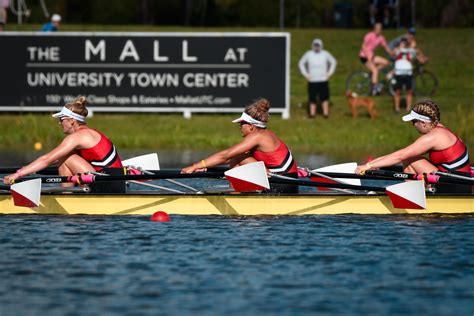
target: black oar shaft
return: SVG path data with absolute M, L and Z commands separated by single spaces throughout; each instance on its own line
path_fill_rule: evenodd
M 222 172 L 199 172 L 188 174 L 184 174 L 174 171 L 157 171 L 157 173 L 136 175 L 89 175 L 67 176 L 48 176 L 40 175 L 23 177 L 17 182 L 40 178 L 43 183 L 75 183 L 79 184 L 99 182 L 118 181 L 129 181 L 136 180 L 134 181 L 147 180 L 173 179 L 194 178 L 222 178 L 225 174 Z
M 416 174 L 401 172 L 397 172 L 382 170 L 367 170 L 366 174 L 374 176 L 404 180 L 423 180 L 429 183 L 443 183 L 447 184 L 470 185 L 474 185 L 474 178 L 471 180 L 467 179 L 463 179 L 446 176 L 427 174 Z
M 319 173 L 326 176 L 334 178 L 353 179 L 375 179 L 373 180 L 379 179 L 380 181 L 380 176 L 370 175 L 360 175 L 352 173 L 347 173 L 329 172 L 317 172 Z M 310 172 L 311 176 L 318 177 L 318 175 L 314 172 Z
M 56 167 L 48 167 L 44 169 L 37 172 L 39 174 L 54 175 L 58 173 L 58 168 Z M 16 172 L 17 170 L 21 168 L 22 167 L 3 167 L 5 168 L 0 168 L 0 174 L 12 174 Z
M 293 179 L 295 180 L 286 179 L 271 177 L 269 180 L 270 183 L 281 184 L 295 185 L 302 186 L 319 187 L 336 188 L 340 189 L 361 190 L 366 191 L 385 192 L 386 190 L 384 187 L 351 185 L 352 184 L 338 183 L 317 182 L 305 180 L 301 180 Z

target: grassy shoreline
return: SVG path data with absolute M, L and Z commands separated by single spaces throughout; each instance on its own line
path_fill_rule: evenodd
M 367 30 L 359 29 L 348 30 L 334 29 L 287 29 L 291 34 L 291 62 L 290 85 L 291 118 L 283 121 L 279 115 L 272 115 L 269 127 L 285 140 L 295 153 L 322 154 L 331 157 L 336 161 L 361 160 L 368 155 L 380 155 L 405 146 L 416 138 L 417 134 L 410 124 L 401 122 L 400 115 L 395 115 L 392 110 L 392 99 L 387 96 L 376 97 L 379 118 L 372 120 L 363 111 L 357 120 L 352 119 L 344 95 L 345 79 L 351 71 L 362 68 L 357 56 L 361 40 Z M 99 129 L 109 136 L 119 149 L 148 149 L 158 151 L 162 149 L 219 150 L 240 141 L 240 132 L 229 121 L 237 114 L 194 114 L 191 120 L 184 120 L 181 114 L 106 114 L 98 113 L 91 119 L 89 125 Z M 474 33 L 472 29 L 419 29 L 418 42 L 432 60 L 429 69 L 435 72 L 440 80 L 440 90 L 433 99 L 441 106 L 442 122 L 461 136 L 474 155 L 474 113 L 472 102 L 474 95 L 474 69 L 468 53 L 474 46 Z M 336 73 L 331 81 L 331 117 L 327 120 L 320 117 L 310 120 L 306 118 L 306 85 L 297 68 L 298 59 L 307 50 L 314 36 L 322 38 L 325 46 L 336 58 L 338 62 Z M 34 143 L 41 142 L 45 151 L 52 148 L 62 140 L 61 131 L 54 120 L 50 119 L 49 114 L 20 114 L 2 113 L 0 117 L 0 150 L 32 150 Z M 224 29 L 133 26 L 63 25 L 62 31 L 151 31 L 157 32 L 178 31 L 280 31 L 275 29 L 228 28 Z M 38 25 L 9 26 L 9 30 L 38 30 Z M 387 29 L 385 38 L 390 39 L 402 32 Z

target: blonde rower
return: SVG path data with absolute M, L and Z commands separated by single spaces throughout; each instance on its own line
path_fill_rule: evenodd
M 282 140 L 273 132 L 267 129 L 270 105 L 269 101 L 265 99 L 260 99 L 247 106 L 241 116 L 232 122 L 239 124 L 243 139 L 241 142 L 229 148 L 219 152 L 182 169 L 182 173 L 190 173 L 201 170 L 206 168 L 223 164 L 228 164 L 232 167 L 258 161 L 263 161 L 266 167 L 270 172 L 295 178 L 297 178 L 297 166 L 291 152 Z M 283 192 L 298 192 L 297 187 L 291 186 L 278 187 L 274 185 L 274 191 Z
M 104 135 L 98 131 L 87 126 L 86 122 L 86 118 L 88 114 L 85 97 L 81 97 L 77 100 L 67 104 L 57 113 L 52 116 L 58 119 L 63 131 L 66 136 L 58 146 L 48 153 L 41 156 L 29 164 L 21 168 L 15 173 L 4 177 L 4 182 L 8 184 L 21 177 L 41 170 L 53 164 L 59 164 L 58 171 L 59 175 L 64 176 L 68 176 L 87 172 L 100 171 L 104 168 L 117 168 L 122 167 L 122 163 L 113 143 Z
M 424 100 L 415 104 L 410 113 L 403 117 L 403 121 L 411 121 L 413 125 L 421 135 L 415 142 L 404 148 L 387 155 L 379 157 L 366 164 L 357 167 L 356 173 L 362 174 L 367 170 L 385 167 L 403 163 L 405 172 L 416 173 L 431 173 L 439 170 L 441 171 L 459 173 L 470 177 L 470 163 L 467 147 L 459 137 L 440 122 L 440 112 L 437 104 L 431 100 Z M 423 157 L 424 154 L 429 154 L 429 160 Z

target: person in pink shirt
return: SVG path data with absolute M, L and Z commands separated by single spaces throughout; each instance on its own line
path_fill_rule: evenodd
M 392 55 L 392 52 L 388 46 L 386 41 L 382 33 L 382 23 L 376 23 L 373 30 L 365 35 L 361 49 L 359 55 L 361 62 L 371 71 L 372 75 L 371 79 L 372 85 L 372 94 L 375 95 L 380 92 L 381 88 L 378 84 L 378 74 L 380 70 L 389 65 L 389 60 L 381 56 L 376 56 L 375 51 L 378 46 L 382 46 L 388 54 Z

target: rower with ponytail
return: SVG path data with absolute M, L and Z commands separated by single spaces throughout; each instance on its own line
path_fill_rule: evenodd
M 43 169 L 55 163 L 59 165 L 58 170 L 59 176 L 72 176 L 81 173 L 101 171 L 105 168 L 121 168 L 122 164 L 118 153 L 114 145 L 105 135 L 98 131 L 87 126 L 86 119 L 89 113 L 86 107 L 87 102 L 86 97 L 82 96 L 72 102 L 68 103 L 58 112 L 51 116 L 59 120 L 59 124 L 63 130 L 65 137 L 59 145 L 48 153 L 38 158 L 29 164 L 19 169 L 16 173 L 9 175 L 4 178 L 4 183 L 13 183 L 16 179 Z
M 234 123 L 238 123 L 243 139 L 241 142 L 227 149 L 210 156 L 182 169 L 182 173 L 190 173 L 202 170 L 206 168 L 223 164 L 229 164 L 230 168 L 258 161 L 263 161 L 266 167 L 271 173 L 297 178 L 297 166 L 292 154 L 286 144 L 273 132 L 267 128 L 269 117 L 270 102 L 266 99 L 262 99 L 257 100 L 245 107 L 244 111 L 239 118 L 232 121 Z M 272 185 L 272 192 L 291 193 L 298 193 L 298 186 L 284 185 Z

